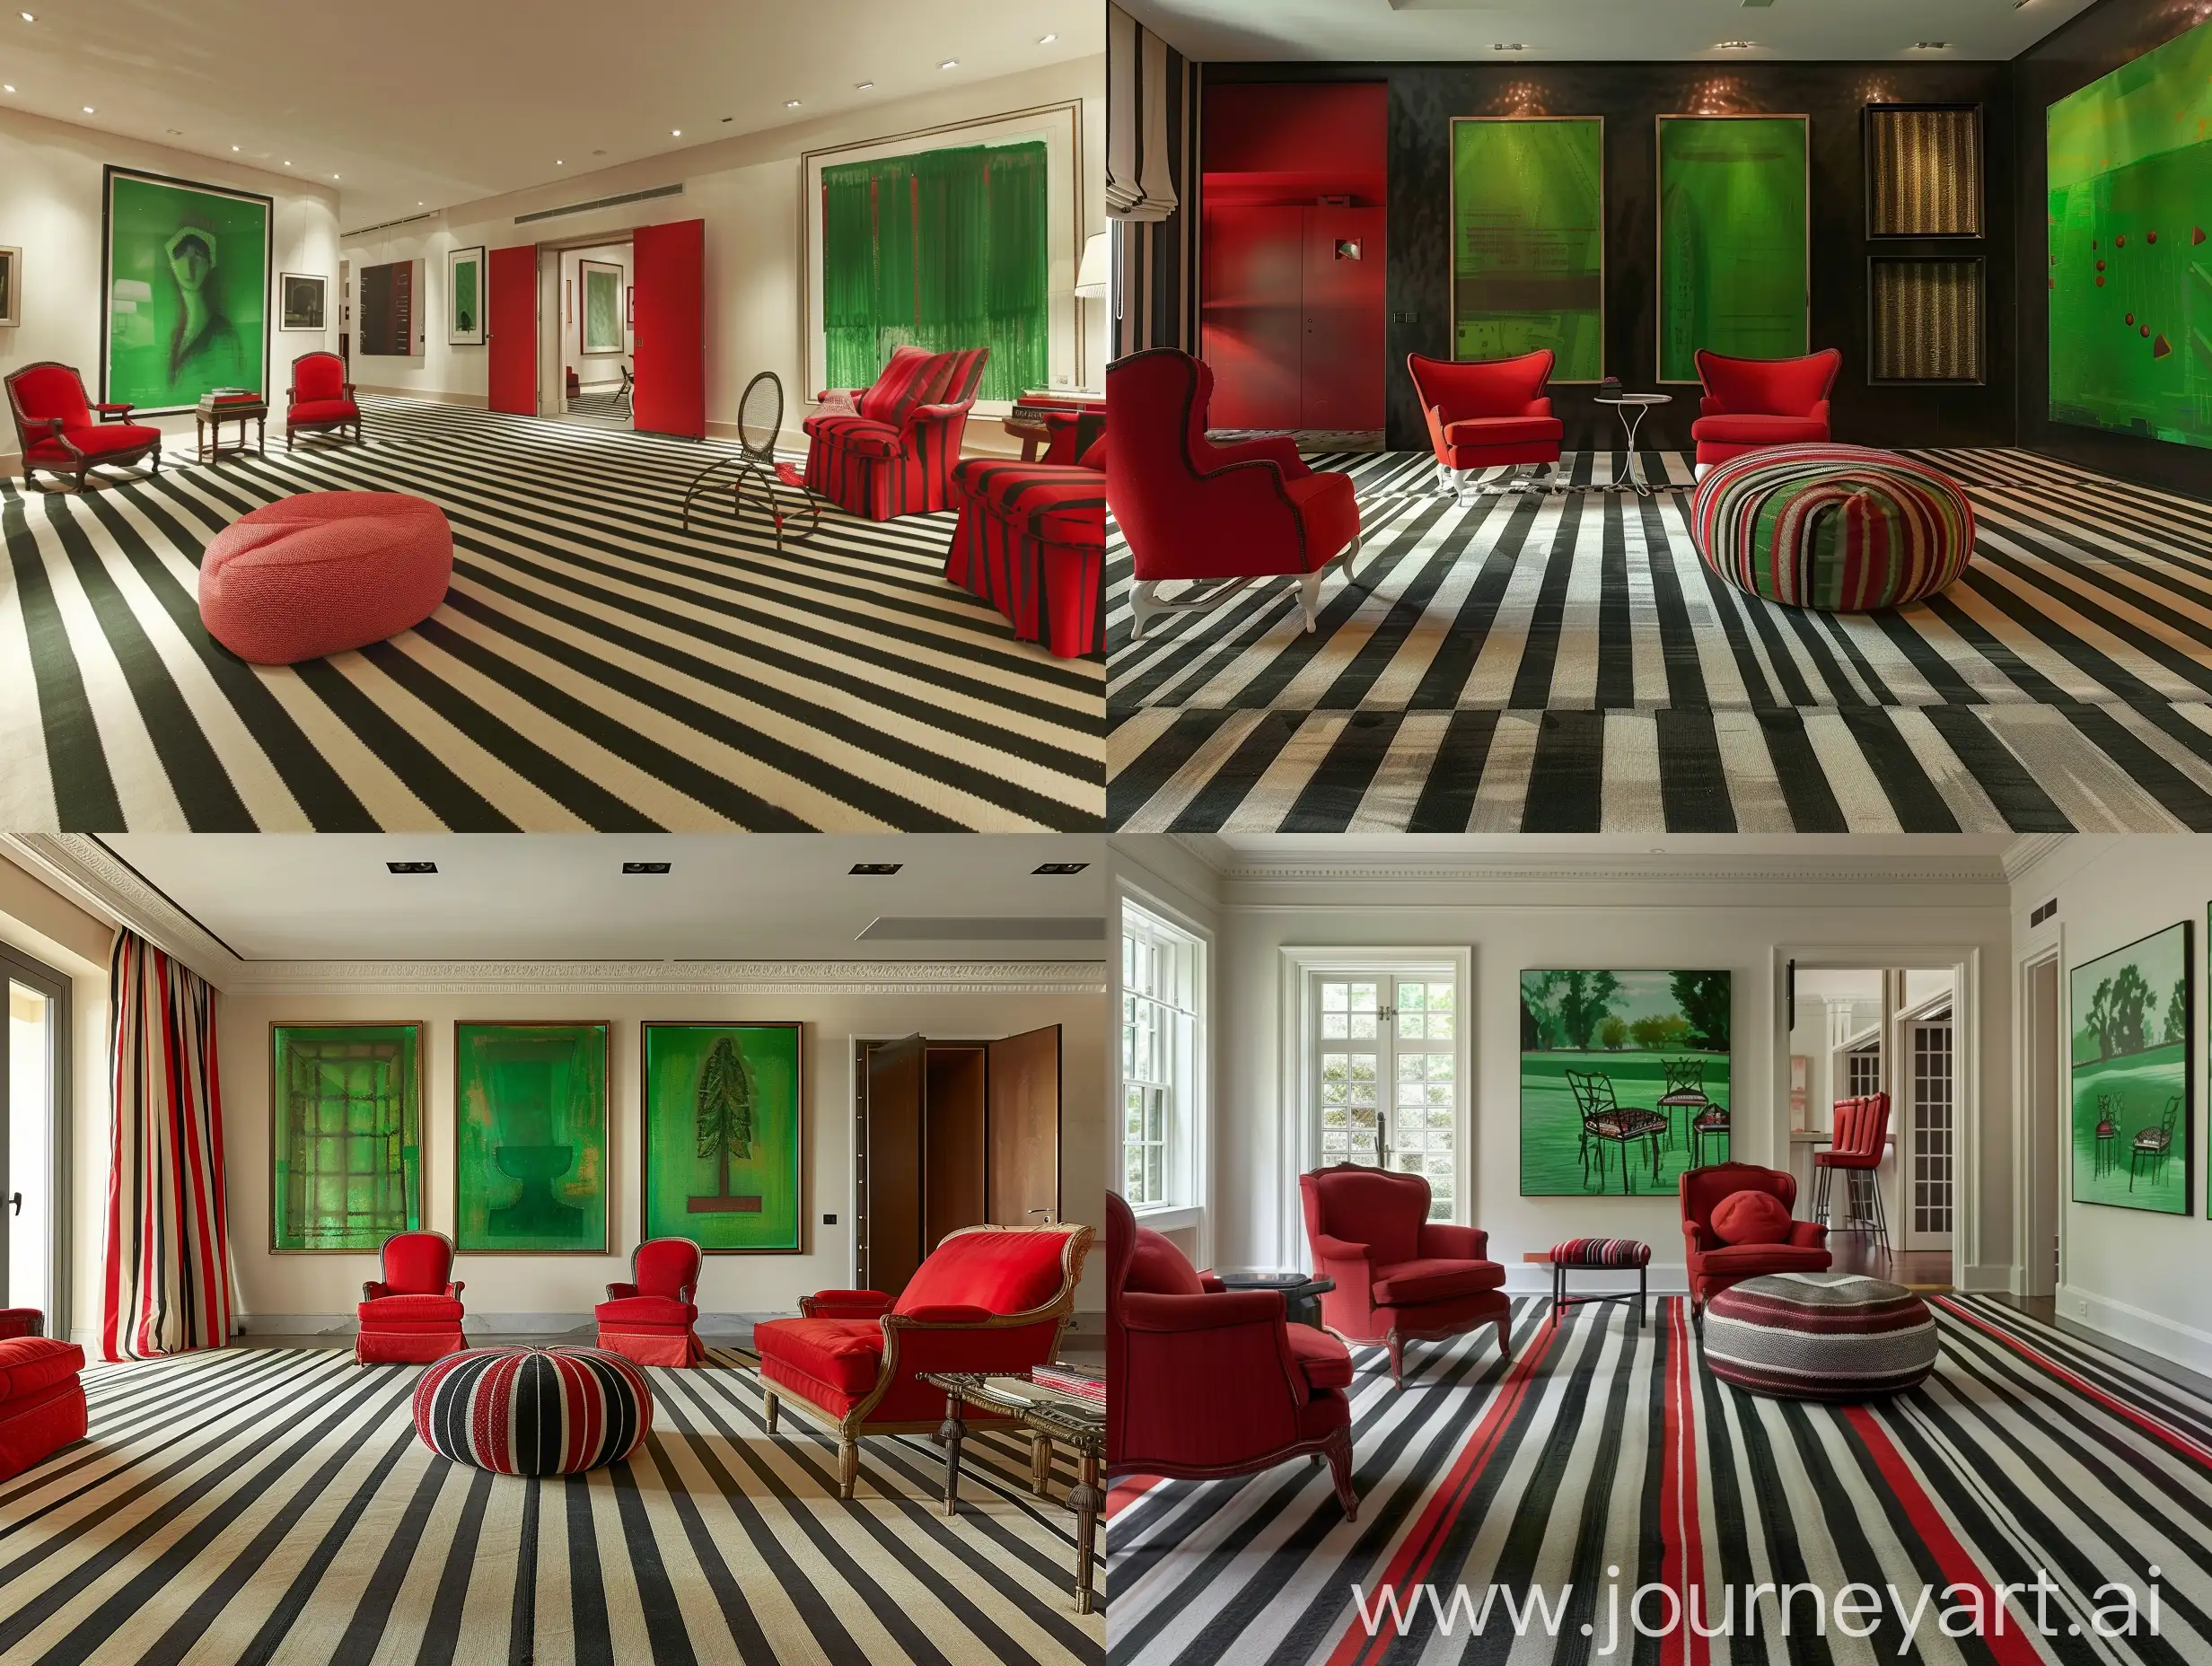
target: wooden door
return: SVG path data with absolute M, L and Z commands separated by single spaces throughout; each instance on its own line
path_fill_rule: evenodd
M 1060 1219 L 1061 1031 L 1057 1025 L 996 1040 L 988 1046 L 988 1221 L 998 1225 L 1018 1226 Z
M 934 1043 L 926 1054 L 921 1173 L 922 1239 L 925 1255 L 951 1232 L 988 1221 L 987 1055 L 984 1047 Z
M 538 250 L 535 244 L 489 250 L 487 270 L 487 403 L 491 410 L 526 416 L 538 415 Z
M 694 438 L 704 438 L 706 391 L 704 220 L 691 220 L 636 229 L 633 242 L 635 324 L 633 421 L 636 430 Z
M 1237 206 L 1209 209 L 1205 217 L 1202 355 L 1216 375 L 1207 425 L 1213 428 L 1295 428 L 1300 425 L 1303 338 L 1303 209 L 1295 206 Z
M 866 1054 L 864 1164 L 856 1229 L 861 1250 L 859 1272 L 863 1286 L 897 1296 L 922 1259 L 921 1149 L 926 1093 L 924 1038 L 916 1035 L 870 1048 Z
M 1384 426 L 1385 325 L 1385 212 L 1382 208 L 1312 207 L 1303 209 L 1303 359 L 1300 414 L 1295 425 L 1311 430 L 1375 430 Z

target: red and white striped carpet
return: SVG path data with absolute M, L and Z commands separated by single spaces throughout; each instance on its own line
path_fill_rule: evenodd
M 1625 1662 L 1703 1666 L 1708 1662 L 2202 1662 L 2212 1659 L 2212 1403 L 1987 1297 L 1932 1300 L 1943 1337 L 1936 1373 L 1919 1390 L 1858 1407 L 1752 1398 L 1704 1371 L 1682 1301 L 1655 1302 L 1653 1323 L 1638 1329 L 1623 1306 L 1583 1308 L 1549 1330 L 1543 1302 L 1516 1302 L 1514 1362 L 1502 1367 L 1493 1336 L 1409 1349 L 1407 1390 L 1392 1392 L 1381 1350 L 1359 1350 L 1355 1399 L 1359 1521 L 1345 1522 L 1322 1470 L 1297 1462 L 1238 1483 L 1123 1480 L 1110 1498 L 1113 1666 L 1213 1666 L 1213 1662 Z M 1925 1586 L 1936 1592 L 1909 1635 L 1887 1598 L 1869 1635 L 1813 1635 L 1810 1600 L 1799 1600 L 1785 1638 L 1774 1596 L 1761 1596 L 1759 1635 L 1744 1635 L 1741 1609 L 1751 1586 L 1813 1583 L 1832 1594 L 1853 1582 L 1900 1592 L 1909 1613 Z M 1735 1635 L 1638 1637 L 1610 1608 L 1646 1583 L 1666 1587 L 1711 1628 L 1737 1603 Z M 1516 1638 L 1502 1601 L 1476 1637 L 1470 1618 L 1491 1587 L 1546 1592 L 1559 1622 Z M 2031 1585 L 2047 1569 L 2054 1593 L 2013 1597 L 2004 1630 L 1953 1638 L 1997 1584 Z M 1414 1606 L 1412 1618 L 1369 1632 L 1355 1605 L 1355 1586 L 1372 1617 L 1385 1584 Z M 2096 1635 L 2127 1620 L 2103 1584 L 2131 1580 L 2138 1602 L 2134 1636 Z M 1470 1592 L 1447 1635 L 1424 1584 L 1450 1609 L 1455 1586 Z M 1643 1613 L 1663 1632 L 1672 1597 L 1650 1597 Z

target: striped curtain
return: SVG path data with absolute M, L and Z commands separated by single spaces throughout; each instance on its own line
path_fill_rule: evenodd
M 204 979 L 129 931 L 118 936 L 110 967 L 110 1035 L 113 1092 L 103 1309 L 103 1353 L 108 1361 L 145 1358 L 224 1345 L 231 1329 L 227 1215 L 215 1023 L 215 991 Z
M 1111 232 L 1111 354 L 1117 357 L 1155 346 L 1197 349 L 1197 309 L 1199 68 L 1117 6 L 1110 4 L 1108 42 L 1109 115 L 1107 213 Z

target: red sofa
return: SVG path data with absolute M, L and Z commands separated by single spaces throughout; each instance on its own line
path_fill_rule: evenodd
M 996 458 L 970 458 L 955 465 L 952 486 L 961 511 L 946 566 L 946 578 L 990 602 L 1010 619 L 1019 638 L 1043 644 L 1060 658 L 1102 653 L 1106 443 L 1102 422 L 1066 413 L 1048 419 L 1054 438 L 1043 459 L 1031 463 Z
M 354 385 L 347 379 L 345 361 L 333 352 L 315 351 L 294 358 L 292 387 L 287 390 L 286 449 L 291 452 L 300 434 L 351 430 L 356 443 L 361 439 L 361 417 Z
M 1824 1271 L 1832 1265 L 1826 1245 L 1827 1228 L 1813 1222 L 1790 1222 L 1785 1242 L 1728 1244 L 1713 1230 L 1715 1208 L 1738 1191 L 1765 1191 L 1778 1200 L 1785 1212 L 1794 1207 L 1797 1187 L 1793 1175 L 1751 1164 L 1731 1162 L 1687 1171 L 1679 1187 L 1693 1317 L 1701 1324 L 1705 1306 L 1715 1293 L 1745 1279 L 1772 1273 Z
M 1425 414 L 1437 464 L 1439 485 L 1466 497 L 1474 472 L 1497 467 L 1549 466 L 1558 463 L 1564 428 L 1544 392 L 1556 356 L 1548 347 L 1505 360 L 1459 362 L 1408 355 L 1409 370 Z M 1517 484 L 1494 489 L 1517 489 Z
M 688 1238 L 672 1237 L 645 1241 L 632 1252 L 632 1281 L 607 1284 L 608 1300 L 594 1307 L 599 1347 L 623 1355 L 641 1364 L 687 1367 L 705 1360 L 707 1352 L 697 1334 L 696 1290 L 704 1262 L 701 1246 Z
M 87 1403 L 79 1375 L 85 1363 L 82 1349 L 74 1343 L 31 1334 L 0 1339 L 0 1481 L 20 1474 L 59 1449 L 84 1437 L 88 1427 Z
M 1841 354 L 1832 347 L 1804 357 L 1772 360 L 1737 358 L 1699 348 L 1695 356 L 1704 390 L 1699 416 L 1690 426 L 1699 469 L 1760 448 L 1779 444 L 1827 442 L 1830 437 L 1829 396 L 1840 368 Z
M 463 1348 L 461 1282 L 450 1280 L 455 1252 L 452 1241 L 440 1232 L 426 1230 L 397 1233 L 387 1239 L 381 1251 L 384 1279 L 365 1282 L 358 1312 L 356 1359 L 360 1363 L 429 1363 Z
M 876 1291 L 823 1291 L 801 1301 L 802 1317 L 765 1321 L 754 1329 L 769 1432 L 774 1432 L 781 1399 L 803 1405 L 839 1436 L 839 1496 L 853 1497 L 858 1476 L 857 1439 L 873 1434 L 936 1433 L 944 1419 L 946 1393 L 917 1379 L 924 1371 L 1014 1374 L 1052 1362 L 1072 1312 L 1081 1268 L 1093 1233 L 1088 1225 L 1059 1223 L 1037 1228 L 972 1227 L 947 1234 L 896 1297 Z M 962 1415 L 972 1428 L 1004 1426 L 1008 1421 L 970 1409 Z
M 78 371 L 56 362 L 41 361 L 24 366 L 4 378 L 26 485 L 31 484 L 38 470 L 74 477 L 80 492 L 91 469 L 99 467 L 127 467 L 148 459 L 158 474 L 162 434 L 158 428 L 128 421 L 133 408 L 126 403 L 90 403 Z
M 914 346 L 896 347 L 878 381 L 866 390 L 821 393 L 820 400 L 849 400 L 857 409 L 819 411 L 802 424 L 810 439 L 804 487 L 856 514 L 878 521 L 952 507 L 952 473 L 960 457 L 965 422 L 988 358 L 988 347 L 935 355 Z
M 1141 639 L 1149 619 L 1164 611 L 1210 607 L 1256 579 L 1283 574 L 1296 578 L 1306 631 L 1314 630 L 1323 569 L 1342 554 L 1347 574 L 1359 546 L 1359 512 L 1350 476 L 1311 471 L 1286 434 L 1217 446 L 1206 437 L 1212 369 L 1181 350 L 1160 348 L 1137 353 L 1110 364 L 1106 379 L 1115 434 L 1107 466 L 1107 503 L 1128 544 L 1135 583 L 1132 641 Z M 1170 601 L 1158 600 L 1159 586 L 1179 581 L 1213 581 Z
M 1403 1346 L 1408 1340 L 1447 1338 L 1495 1323 L 1501 1354 L 1511 1357 L 1510 1304 L 1503 1291 L 1505 1269 L 1488 1257 L 1487 1232 L 1479 1229 L 1429 1221 L 1431 1189 L 1426 1177 L 1347 1162 L 1300 1175 L 1306 1230 L 1317 1275 L 1335 1283 L 1320 1299 L 1327 1328 L 1352 1342 L 1388 1345 L 1393 1382 L 1403 1387 Z
M 1202 1275 L 1161 1234 L 1138 1227 L 1125 1200 L 1109 1192 L 1107 1311 L 1109 1475 L 1142 1474 L 1204 1480 L 1252 1474 L 1303 1455 L 1326 1460 L 1347 1519 L 1356 1519 L 1348 1390 L 1354 1378 L 1350 1355 L 1340 1340 L 1312 1327 L 1287 1323 L 1280 1291 L 1228 1290 L 1210 1274 Z

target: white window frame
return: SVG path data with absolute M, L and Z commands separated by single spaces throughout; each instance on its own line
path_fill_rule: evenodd
M 1122 1066 L 1124 940 L 1133 929 L 1173 949 L 1183 961 L 1179 979 L 1188 1005 L 1177 1010 L 1185 1032 L 1176 1044 L 1176 1076 L 1167 1108 L 1167 1180 L 1163 1200 L 1130 1205 L 1139 1222 L 1155 1230 L 1194 1232 L 1202 1265 L 1210 1260 L 1211 1037 L 1214 943 L 1210 933 L 1177 909 L 1133 887 L 1123 886 L 1117 899 L 1117 926 L 1110 967 L 1113 1022 L 1110 1187 L 1119 1193 L 1127 1182 L 1127 1082 Z

